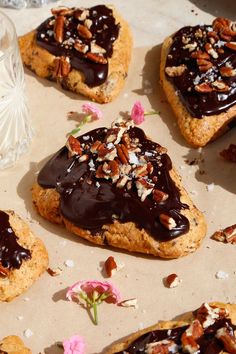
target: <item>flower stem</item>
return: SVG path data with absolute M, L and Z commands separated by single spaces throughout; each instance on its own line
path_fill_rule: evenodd
M 145 116 L 149 115 L 160 114 L 160 112 L 158 111 L 152 111 L 148 112 L 145 112 L 144 114 Z
M 98 325 L 98 319 L 97 308 L 97 304 L 95 301 L 93 304 L 94 321 L 95 325 Z

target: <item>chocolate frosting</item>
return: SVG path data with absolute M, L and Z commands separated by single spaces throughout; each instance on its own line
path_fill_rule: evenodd
M 13 268 L 19 269 L 23 261 L 31 258 L 30 251 L 19 245 L 17 241 L 17 237 L 9 222 L 9 215 L 1 210 L 0 213 L 0 262 L 4 268 L 10 269 Z
M 163 241 L 169 240 L 188 232 L 189 228 L 189 222 L 185 216 L 181 215 L 180 211 L 189 207 L 181 202 L 179 190 L 171 178 L 169 172 L 172 168 L 172 164 L 169 156 L 165 153 L 157 153 L 161 146 L 149 140 L 141 129 L 135 127 L 128 131 L 131 142 L 138 139 L 141 152 L 136 153 L 137 160 L 142 156 L 153 165 L 153 171 L 150 177 L 158 176 L 154 187 L 168 194 L 168 199 L 160 203 L 155 202 L 151 196 L 147 196 L 143 202 L 138 195 L 134 180 L 130 189 L 126 186 L 119 188 L 111 181 L 100 178 L 96 178 L 95 173 L 101 162 L 97 161 L 96 155 L 91 153 L 91 146 L 97 140 L 104 141 L 108 130 L 104 128 L 99 128 L 92 131 L 77 138 L 84 150 L 84 153 L 88 155 L 88 160 L 84 162 L 79 162 L 79 156 L 73 156 L 68 159 L 68 151 L 65 146 L 60 150 L 47 162 L 38 175 L 38 184 L 45 188 L 55 188 L 60 194 L 60 208 L 63 216 L 81 228 L 90 230 L 92 234 L 101 231 L 103 224 L 112 224 L 115 219 L 123 223 L 130 221 L 134 222 L 140 229 L 144 228 L 148 232 L 156 239 Z M 162 213 L 167 214 L 175 220 L 176 226 L 169 230 L 160 223 L 159 216 Z
M 81 38 L 78 33 L 77 28 L 78 24 L 83 24 L 83 21 L 76 19 L 73 15 L 69 16 L 66 16 L 66 22 L 64 32 L 64 39 L 62 43 L 59 43 L 54 36 L 53 24 L 54 16 L 51 17 L 41 24 L 37 29 L 37 34 L 36 39 L 38 45 L 44 48 L 52 54 L 58 57 L 63 56 L 69 57 L 71 66 L 84 74 L 86 84 L 91 87 L 98 86 L 105 82 L 108 74 L 108 63 L 102 64 L 94 62 L 86 58 L 85 54 L 76 50 L 73 45 L 76 40 L 80 40 L 81 43 L 88 46 L 88 50 L 90 50 L 91 42 L 93 41 L 105 50 L 104 58 L 111 57 L 113 52 L 113 42 L 117 39 L 119 32 L 119 24 L 115 23 L 112 10 L 102 4 L 89 9 L 89 15 L 86 20 L 92 20 L 92 24 L 89 30 L 92 34 L 92 38 L 89 39 Z
M 183 36 L 190 39 L 189 43 L 197 43 L 197 46 L 195 50 L 205 52 L 205 46 L 209 39 L 207 36 L 208 32 L 214 30 L 209 26 L 198 26 L 192 27 L 188 26 L 181 29 L 173 36 L 173 42 L 170 48 L 166 63 L 166 67 L 178 66 L 184 64 L 187 68 L 181 76 L 172 77 L 166 76 L 173 84 L 182 102 L 187 110 L 193 117 L 200 118 L 225 112 L 236 103 L 236 76 L 226 77 L 221 78 L 220 69 L 223 66 L 228 65 L 233 68 L 236 68 L 236 52 L 224 46 L 225 41 L 218 40 L 214 47 L 218 54 L 218 58 L 209 57 L 213 65 L 208 71 L 204 72 L 200 71 L 195 58 L 191 58 L 192 51 L 183 48 L 185 45 L 182 41 Z M 210 83 L 221 79 L 229 86 L 229 90 L 224 92 L 215 90 L 211 92 L 202 93 L 195 90 L 196 85 L 203 82 Z M 196 38 L 195 34 L 199 29 L 206 34 L 202 37 Z M 236 41 L 236 36 L 232 40 L 232 41 Z M 223 52 L 217 52 L 218 48 Z
M 131 354 L 137 354 L 146 353 L 146 345 L 151 343 L 156 342 L 167 339 L 169 340 L 173 340 L 179 347 L 178 353 L 184 353 L 181 346 L 181 337 L 184 332 L 189 326 L 183 326 L 168 330 L 157 330 L 149 332 L 143 335 L 137 339 L 127 348 L 123 352 L 115 353 L 118 354 L 124 353 Z M 232 325 L 231 321 L 228 319 L 220 319 L 210 326 L 204 330 L 204 334 L 196 341 L 200 347 L 197 353 L 208 354 L 218 354 L 224 350 L 223 344 L 215 337 L 216 331 L 220 328 L 225 327 L 230 330 L 235 330 L 236 326 Z

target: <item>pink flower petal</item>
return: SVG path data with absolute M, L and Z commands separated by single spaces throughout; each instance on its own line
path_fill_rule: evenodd
M 100 109 L 94 105 L 90 103 L 86 103 L 82 105 L 82 112 L 88 115 L 91 115 L 93 120 L 100 119 L 102 118 L 102 113 Z
M 144 109 L 140 101 L 136 101 L 131 111 L 131 119 L 137 124 L 141 124 L 144 120 Z
M 85 352 L 85 347 L 86 347 L 84 338 L 82 336 L 78 335 L 75 335 L 73 336 L 67 340 L 64 340 L 63 343 L 64 350 L 64 354 L 84 354 Z

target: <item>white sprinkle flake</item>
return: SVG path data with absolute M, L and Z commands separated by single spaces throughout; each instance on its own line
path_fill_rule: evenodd
M 97 180 L 96 182 L 96 187 L 99 188 L 100 186 L 100 184 Z
M 139 161 L 135 153 L 131 152 L 129 152 L 129 160 L 130 164 L 134 164 L 139 165 Z
M 31 338 L 29 337 L 33 336 L 34 333 L 30 330 L 32 329 L 27 328 L 29 329 L 24 330 L 24 332 L 23 333 L 26 338 Z
M 69 259 L 64 262 L 65 266 L 69 268 L 73 268 L 74 266 L 74 261 Z
M 83 140 L 85 140 L 86 141 L 90 139 L 90 136 L 88 135 L 84 136 L 83 135 Z
M 210 183 L 212 184 L 208 184 L 206 187 L 208 192 L 212 192 L 213 191 L 215 186 L 214 183 Z
M 23 320 L 23 316 L 21 315 L 20 315 L 16 317 L 18 319 L 16 320 L 22 321 Z
M 228 278 L 229 276 L 229 274 L 224 271 L 221 270 L 219 271 L 215 274 L 215 277 L 218 279 L 224 280 Z
M 143 322 L 140 322 L 139 325 L 139 330 L 140 330 L 144 329 L 144 325 Z
M 23 300 L 26 302 L 30 301 L 31 300 L 27 297 L 26 296 Z
M 93 170 L 95 170 L 95 166 L 93 160 L 91 159 L 88 164 L 90 168 L 91 172 Z

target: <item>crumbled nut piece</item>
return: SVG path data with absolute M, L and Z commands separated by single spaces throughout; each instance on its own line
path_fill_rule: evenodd
M 114 145 L 110 148 L 108 148 L 105 144 L 101 144 L 99 147 L 98 152 L 97 150 L 98 155 L 97 160 L 100 161 L 106 161 L 106 160 L 110 161 L 114 160 L 117 155 L 117 153 L 116 149 Z
M 56 16 L 54 27 L 54 37 L 57 42 L 62 43 L 64 38 L 64 29 L 65 17 L 63 16 L 58 16 L 57 18 Z
M 195 51 L 191 53 L 191 58 L 200 59 L 202 59 L 209 60 L 210 58 L 209 54 L 200 50 L 196 51 Z
M 73 16 L 77 19 L 81 21 L 85 21 L 86 19 L 89 15 L 89 10 L 85 9 L 76 9 L 75 11 L 74 9 L 74 13 Z
M 124 300 L 118 303 L 118 306 L 125 307 L 131 307 L 138 308 L 137 299 L 138 298 L 132 298 L 130 299 Z
M 80 142 L 76 138 L 71 135 L 68 138 L 67 143 L 66 141 L 66 146 L 69 152 L 69 157 L 77 155 L 82 155 L 82 150 Z
M 148 173 L 147 164 L 143 164 L 145 165 L 140 165 L 134 168 L 133 170 L 133 174 L 135 178 L 138 178 L 143 177 L 148 175 Z
M 234 51 L 236 51 L 236 42 L 226 42 L 225 45 L 226 47 Z
M 208 43 L 205 44 L 205 49 L 207 53 L 213 57 L 215 59 L 217 59 L 218 58 L 218 54 L 212 46 L 212 44 Z
M 231 67 L 224 66 L 220 68 L 220 74 L 224 77 L 232 77 L 236 75 L 236 69 L 231 68 Z
M 197 92 L 203 93 L 212 92 L 213 90 L 213 88 L 207 83 L 203 82 L 203 83 L 196 85 L 194 86 L 196 87 L 194 87 Z
M 84 162 L 88 160 L 89 158 L 90 157 L 86 154 L 83 154 L 83 155 L 79 157 L 79 162 Z
M 212 85 L 216 91 L 225 92 L 230 90 L 228 89 L 230 89 L 228 85 L 221 80 L 217 80 L 213 82 L 212 81 Z
M 177 287 L 182 281 L 177 274 L 173 273 L 171 274 L 169 274 L 164 280 L 166 287 L 171 288 Z
M 98 54 L 102 54 L 106 53 L 106 50 L 105 49 L 98 45 L 93 41 L 92 40 L 90 47 L 91 52 L 94 53 Z
M 120 189 L 124 187 L 125 187 L 126 183 L 129 181 L 129 177 L 125 175 L 121 177 L 120 177 L 116 185 L 118 189 L 119 187 Z
M 220 153 L 221 156 L 228 161 L 232 162 L 236 162 L 236 145 L 234 144 L 230 144 L 228 148 L 229 149 L 225 149 L 222 151 Z
M 174 219 L 168 215 L 164 214 L 160 214 L 159 217 L 161 224 L 168 229 L 171 230 L 176 227 L 176 223 Z
M 145 353 L 148 354 L 170 354 L 168 353 L 174 354 L 179 352 L 179 350 L 178 346 L 173 340 L 165 339 L 157 342 L 149 343 L 146 346 Z
M 147 182 L 145 179 L 141 178 L 135 182 L 137 188 L 138 194 L 138 195 L 141 199 L 141 201 L 144 201 L 146 198 L 152 191 L 154 187 L 154 184 Z
M 117 270 L 117 265 L 114 259 L 114 257 L 110 256 L 109 256 L 105 262 L 104 265 L 105 270 L 108 277 L 112 277 Z
M 211 68 L 213 67 L 213 63 L 209 60 L 203 59 L 197 59 L 197 65 L 199 66 L 199 70 L 202 72 L 206 72 Z
M 192 42 L 194 43 L 189 43 L 184 46 L 183 49 L 188 49 L 190 53 L 191 52 L 195 50 L 197 46 L 197 42 Z
M 74 44 L 74 48 L 81 53 L 85 53 L 84 54 L 88 51 L 89 48 L 88 45 L 86 45 L 82 43 L 78 40 L 76 40 Z
M 218 338 L 223 344 L 226 351 L 231 354 L 236 354 L 236 339 L 234 335 L 225 327 L 221 327 L 223 328 L 218 329 L 216 333 L 216 338 Z
M 171 77 L 174 77 L 181 76 L 187 68 L 185 64 L 183 64 L 178 66 L 166 67 L 165 70 L 166 74 Z
M 217 271 L 215 275 L 216 279 L 224 280 L 228 278 L 229 276 L 229 274 L 224 271 L 220 270 L 221 271 Z
M 62 270 L 61 268 L 57 267 L 56 269 L 48 268 L 47 271 L 48 274 L 53 277 L 58 276 L 61 274 Z

